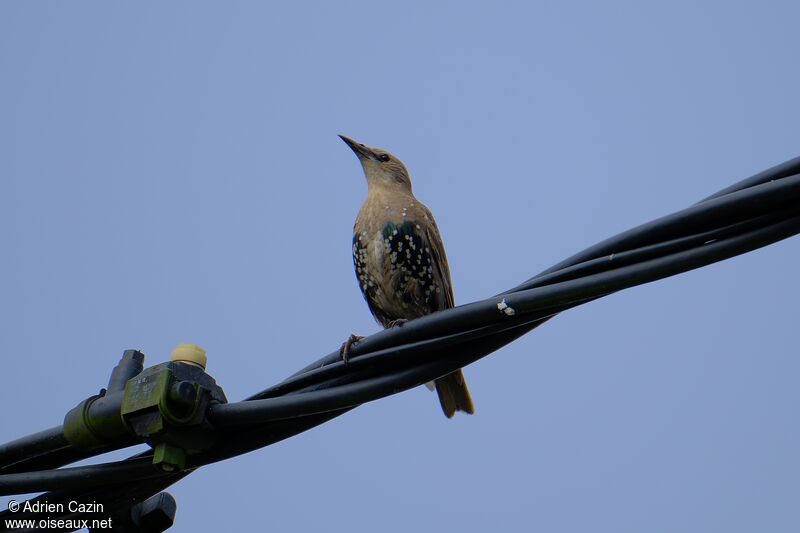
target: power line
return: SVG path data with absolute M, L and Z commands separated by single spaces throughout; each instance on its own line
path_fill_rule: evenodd
M 200 466 L 252 451 L 292 436 L 327 421 L 363 403 L 403 391 L 439 377 L 488 355 L 563 311 L 620 290 L 685 272 L 771 244 L 800 232 L 800 158 L 795 158 L 729 187 L 688 208 L 621 233 L 568 258 L 518 286 L 499 295 L 413 320 L 398 328 L 382 331 L 352 346 L 349 364 L 342 363 L 338 350 L 314 362 L 287 379 L 238 403 L 213 403 L 204 411 L 206 430 L 215 441 L 213 446 L 186 455 L 186 470 L 170 474 L 152 465 L 152 450 L 123 461 L 73 468 L 52 469 L 113 449 L 123 448 L 141 441 L 128 433 L 93 450 L 81 450 L 64 438 L 62 427 L 53 428 L 0 446 L 0 494 L 11 494 L 55 490 L 40 497 L 50 502 L 91 499 L 109 502 L 109 506 L 125 510 L 134 502 L 159 492 Z

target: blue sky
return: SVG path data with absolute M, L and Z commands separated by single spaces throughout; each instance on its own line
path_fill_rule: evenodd
M 208 349 L 209 370 L 233 401 L 268 386 L 336 347 L 351 333 L 377 332 L 355 282 L 350 255 L 351 226 L 367 190 L 358 162 L 337 133 L 389 150 L 407 163 L 418 196 L 435 212 L 448 251 L 458 304 L 497 294 L 599 240 L 683 207 L 751 174 L 800 154 L 797 3 L 715 2 L 404 2 L 183 2 L 162 3 L 10 2 L 0 3 L 0 315 L 5 409 L 0 442 L 58 424 L 67 410 L 102 386 L 125 348 L 141 348 L 151 365 L 164 360 L 179 342 L 194 342 Z M 432 393 L 420 388 L 370 404 L 293 439 L 194 473 L 169 491 L 179 500 L 175 531 L 220 530 L 474 531 L 623 532 L 794 532 L 800 529 L 797 407 L 800 403 L 795 305 L 800 245 L 794 238 L 744 256 L 611 296 L 566 313 L 466 370 L 478 413 L 445 420 Z

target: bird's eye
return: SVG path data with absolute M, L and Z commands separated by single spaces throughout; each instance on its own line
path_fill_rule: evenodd
M 379 154 L 379 159 L 384 162 L 386 162 L 390 160 L 390 158 L 388 154 L 381 154 L 380 156 Z

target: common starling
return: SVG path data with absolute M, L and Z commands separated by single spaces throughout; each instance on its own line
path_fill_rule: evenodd
M 454 298 L 447 259 L 438 228 L 431 212 L 413 196 L 411 181 L 407 169 L 399 159 L 383 150 L 366 146 L 340 134 L 341 139 L 355 152 L 361 162 L 368 184 L 368 194 L 355 222 L 352 248 L 354 265 L 360 288 L 374 318 L 385 328 L 397 326 L 406 321 L 454 306 Z M 444 413 L 450 419 L 458 410 L 473 415 L 474 406 L 461 369 L 436 380 L 427 386 L 436 389 Z M 345 357 L 350 344 L 355 336 L 342 346 Z

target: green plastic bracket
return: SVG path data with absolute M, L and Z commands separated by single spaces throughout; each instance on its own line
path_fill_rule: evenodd
M 184 469 L 186 460 L 186 452 L 181 448 L 165 442 L 154 445 L 154 451 L 153 464 L 160 465 L 163 470 L 168 471 L 178 471 Z
M 184 469 L 187 454 L 208 449 L 215 440 L 215 432 L 204 423 L 206 409 L 210 401 L 226 401 L 223 392 L 200 367 L 185 363 L 167 362 L 147 369 L 127 382 L 121 408 L 122 419 L 131 431 L 151 444 L 154 450 L 153 463 L 169 471 Z
M 227 399 L 221 387 L 204 371 L 205 353 L 193 345 L 181 345 L 182 351 L 176 350 L 180 358 L 154 366 L 142 371 L 143 353 L 127 350 L 110 381 L 110 391 L 102 390 L 99 394 L 86 399 L 66 414 L 63 426 L 64 437 L 75 447 L 82 450 L 95 450 L 117 443 L 131 442 L 134 435 L 154 448 L 153 462 L 166 470 L 173 471 L 185 468 L 187 455 L 206 450 L 215 442 L 217 434 L 204 417 L 210 403 L 226 403 Z

